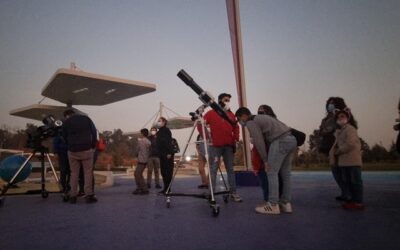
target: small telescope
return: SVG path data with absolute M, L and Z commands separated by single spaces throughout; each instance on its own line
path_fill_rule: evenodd
M 189 74 L 182 69 L 178 72 L 177 76 L 187 85 L 197 94 L 199 95 L 199 99 L 206 105 L 211 107 L 217 114 L 227 121 L 233 126 L 237 125 L 236 121 L 232 121 L 228 116 L 224 110 L 219 104 L 215 102 L 213 97 L 208 93 L 201 88 L 193 79 Z

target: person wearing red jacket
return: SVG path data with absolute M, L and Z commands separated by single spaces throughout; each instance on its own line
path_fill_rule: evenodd
M 212 185 L 215 189 L 216 178 L 219 161 L 222 155 L 227 173 L 228 181 L 229 185 L 230 197 L 233 201 L 238 202 L 242 201 L 241 197 L 236 192 L 236 183 L 233 163 L 235 150 L 236 150 L 236 143 L 239 139 L 239 126 L 237 125 L 232 126 L 229 122 L 220 117 L 214 110 L 210 110 L 203 116 L 210 129 L 212 143 L 210 149 L 210 170 Z M 228 116 L 233 121 L 237 120 L 235 116 L 231 111 L 229 106 L 231 95 L 224 93 L 219 95 L 218 100 L 219 104 L 223 107 Z

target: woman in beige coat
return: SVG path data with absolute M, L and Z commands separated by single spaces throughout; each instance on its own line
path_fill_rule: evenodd
M 340 111 L 335 114 L 335 120 L 338 127 L 335 133 L 336 140 L 330 152 L 330 165 L 339 167 L 339 185 L 344 192 L 346 196 L 343 204 L 343 208 L 353 210 L 360 210 L 364 208 L 363 201 L 363 186 L 361 174 L 362 159 L 361 144 L 357 131 L 357 125 L 354 119 L 350 119 L 351 115 L 349 111 Z

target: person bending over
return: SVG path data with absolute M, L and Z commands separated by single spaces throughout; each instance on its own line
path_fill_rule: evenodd
M 253 140 L 255 146 L 264 164 L 264 167 L 268 177 L 269 194 L 267 203 L 256 207 L 255 212 L 265 214 L 280 214 L 281 210 L 287 213 L 292 213 L 291 196 L 291 167 L 293 154 L 298 146 L 295 138 L 290 131 L 291 129 L 283 123 L 273 117 L 266 115 L 259 115 L 253 116 L 248 108 L 243 107 L 236 110 L 236 116 L 241 124 L 243 126 L 247 127 Z M 279 198 L 279 193 L 278 174 L 280 171 L 282 178 L 282 194 Z M 268 155 L 265 147 L 266 143 L 270 145 L 268 152 Z

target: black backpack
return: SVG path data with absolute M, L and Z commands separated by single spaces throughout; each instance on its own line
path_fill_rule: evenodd
M 174 138 L 172 138 L 171 142 L 173 153 L 179 153 L 180 151 L 179 145 L 176 139 Z
M 297 144 L 298 147 L 302 146 L 304 143 L 306 138 L 306 134 L 302 132 L 292 128 L 291 131 L 292 135 L 296 138 Z

